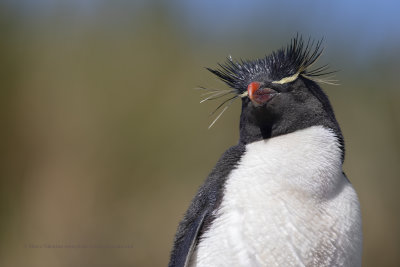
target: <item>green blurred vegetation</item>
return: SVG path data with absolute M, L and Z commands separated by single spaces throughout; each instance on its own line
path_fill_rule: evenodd
M 89 18 L 75 16 L 75 10 L 62 6 L 45 16 L 37 17 L 11 10 L 8 5 L 0 4 L 0 26 L 2 37 L 0 44 L 0 117 L 1 121 L 0 142 L 0 266 L 166 266 L 177 224 L 197 189 L 224 150 L 237 142 L 240 105 L 235 103 L 210 131 L 206 129 L 211 120 L 207 115 L 217 103 L 199 104 L 199 93 L 191 89 L 199 85 L 222 88 L 226 86 L 211 76 L 203 67 L 214 66 L 231 53 L 247 58 L 261 56 L 286 43 L 292 35 L 283 29 L 271 42 L 247 42 L 248 32 L 224 42 L 223 37 L 197 43 L 170 19 L 160 4 L 140 12 L 107 5 Z M 362 205 L 364 234 L 364 266 L 400 266 L 400 253 L 399 175 L 400 171 L 400 93 L 397 76 L 400 70 L 398 45 L 379 53 L 372 53 L 360 65 L 351 61 L 351 51 L 338 49 L 328 38 L 326 55 L 321 59 L 342 70 L 337 74 L 342 86 L 324 86 L 331 100 L 344 133 L 347 149 L 345 171 L 357 190 Z M 132 245 L 134 248 L 109 248 L 65 249 L 25 248 L 30 244 Z M 109 21 L 118 21 L 117 25 L 110 25 Z

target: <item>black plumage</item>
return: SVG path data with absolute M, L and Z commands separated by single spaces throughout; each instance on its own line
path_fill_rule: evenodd
M 183 219 L 179 225 L 177 232 L 175 236 L 174 245 L 171 255 L 169 266 L 172 267 L 186 266 L 188 263 L 189 257 L 194 248 L 199 237 L 208 229 L 214 218 L 212 211 L 218 208 L 223 196 L 222 192 L 222 188 L 229 173 L 235 167 L 241 156 L 244 152 L 245 148 L 243 144 L 239 144 L 228 149 L 221 157 L 214 168 L 209 175 L 205 182 L 200 188 L 189 207 Z

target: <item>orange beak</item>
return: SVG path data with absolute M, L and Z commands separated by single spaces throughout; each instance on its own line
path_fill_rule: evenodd
M 252 102 L 256 104 L 257 105 L 261 105 L 266 103 L 270 100 L 276 95 L 278 94 L 276 91 L 270 88 L 260 88 L 261 84 L 258 82 L 251 82 L 248 86 L 247 90 L 248 92 L 248 96 Z
M 248 85 L 247 89 L 249 98 L 253 101 L 254 92 L 257 91 L 260 87 L 260 83 L 258 82 L 252 82 Z

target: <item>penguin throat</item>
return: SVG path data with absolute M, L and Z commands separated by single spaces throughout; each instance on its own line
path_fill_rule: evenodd
M 271 138 L 273 135 L 273 127 L 276 120 L 273 115 L 268 113 L 263 109 L 242 109 L 242 113 L 240 119 L 240 136 L 239 143 L 246 144 L 265 139 Z

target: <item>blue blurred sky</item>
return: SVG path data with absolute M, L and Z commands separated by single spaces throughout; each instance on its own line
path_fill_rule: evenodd
M 173 27 L 185 33 L 193 43 L 203 44 L 217 40 L 221 42 L 253 42 L 256 47 L 268 42 L 274 46 L 280 45 L 282 40 L 275 37 L 284 35 L 292 36 L 298 32 L 306 35 L 310 35 L 317 39 L 323 37 L 332 45 L 341 50 L 349 50 L 353 57 L 362 62 L 366 54 L 383 53 L 387 50 L 400 50 L 400 1 L 377 1 L 367 0 L 347 1 L 343 0 L 329 1 L 318 1 L 314 0 L 292 1 L 285 0 L 279 1 L 207 0 L 198 1 L 178 0 L 140 0 L 132 1 L 116 0 L 112 1 L 100 0 L 71 0 L 67 1 L 41 0 L 30 0 L 20 1 L 6 0 L 4 3 L 28 17 L 38 17 L 50 15 L 56 11 L 60 15 L 59 9 L 64 9 L 78 19 L 85 21 L 97 18 L 100 10 L 104 17 L 104 10 L 111 10 L 115 11 L 106 14 L 109 23 L 125 23 L 124 17 L 133 19 L 146 12 L 150 14 L 156 10 L 162 9 Z M 135 24 L 140 25 L 142 21 L 138 20 Z M 153 19 L 150 15 L 149 21 Z M 153 15 L 158 16 L 159 12 Z

